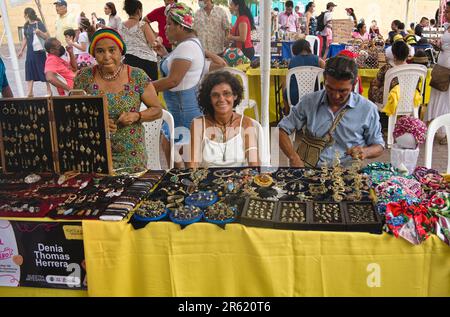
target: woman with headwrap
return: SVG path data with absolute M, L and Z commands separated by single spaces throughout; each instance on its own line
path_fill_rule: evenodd
M 113 159 L 113 166 L 115 170 L 135 172 L 146 169 L 147 158 L 144 143 L 144 128 L 141 122 L 152 121 L 160 118 L 162 114 L 161 105 L 150 79 L 143 70 L 123 64 L 122 60 L 126 50 L 126 45 L 117 31 L 109 28 L 105 28 L 96 31 L 92 36 L 89 53 L 96 58 L 97 65 L 82 69 L 75 79 L 74 88 L 83 90 L 90 95 L 106 95 L 108 101 L 109 121 Z M 139 112 L 141 103 L 145 104 L 149 108 Z
M 167 6 L 165 13 L 167 18 L 166 33 L 168 39 L 175 47 L 170 55 L 160 41 L 155 41 L 154 46 L 155 51 L 164 58 L 160 61 L 160 69 L 164 78 L 162 78 L 152 83 L 157 91 L 162 91 L 168 109 L 174 118 L 175 128 L 184 127 L 182 138 L 183 141 L 189 140 L 189 130 L 193 119 L 202 115 L 197 99 L 198 86 L 202 75 L 205 62 L 204 51 L 202 46 L 193 29 L 193 10 L 183 3 L 174 3 Z M 180 137 L 176 142 L 181 141 Z

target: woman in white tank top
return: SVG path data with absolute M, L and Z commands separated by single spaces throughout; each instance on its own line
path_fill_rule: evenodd
M 226 167 L 259 166 L 257 142 L 257 129 L 254 127 L 251 119 L 245 116 L 241 116 L 233 111 L 235 107 L 239 104 L 242 98 L 243 90 L 239 81 L 230 73 L 226 71 L 219 71 L 207 74 L 201 84 L 198 97 L 199 104 L 204 116 L 194 119 L 191 125 L 191 161 L 186 163 L 189 168 L 204 167 Z

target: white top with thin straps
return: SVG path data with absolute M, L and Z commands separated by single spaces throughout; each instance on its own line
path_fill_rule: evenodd
M 239 129 L 239 133 L 225 142 L 226 143 L 215 142 L 206 137 L 206 127 L 205 116 L 202 117 L 203 123 L 202 157 L 202 161 L 201 166 L 206 167 L 239 167 L 248 165 L 245 155 L 245 147 L 242 135 L 242 127 L 243 115 L 241 117 Z

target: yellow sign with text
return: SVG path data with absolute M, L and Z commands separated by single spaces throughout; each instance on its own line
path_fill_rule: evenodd
M 63 226 L 64 233 L 67 240 L 83 240 L 83 235 L 82 226 L 80 225 L 67 225 Z

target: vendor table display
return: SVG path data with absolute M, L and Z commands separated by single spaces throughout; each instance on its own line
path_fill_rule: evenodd
M 246 168 L 179 170 L 173 169 L 166 174 L 155 190 L 138 209 L 132 220 L 135 227 L 142 227 L 142 223 L 167 219 L 184 226 L 203 220 L 222 225 L 235 221 L 248 225 L 272 228 L 300 229 L 307 230 L 367 231 L 380 233 L 382 224 L 370 200 L 368 178 L 359 173 L 358 161 L 352 169 L 345 170 L 338 164 L 320 169 L 262 168 Z
M 89 174 L 67 173 L 61 176 L 52 174 L 4 174 L 0 176 L 0 216 L 9 217 L 43 217 L 47 215 L 52 218 L 59 219 L 88 219 L 121 220 L 148 194 L 165 173 L 161 171 L 150 171 L 139 177 L 125 176 L 106 176 Z
M 20 99 L 14 98 L 0 100 L 0 143 L 3 171 L 8 172 L 36 171 L 62 173 L 68 171 L 77 170 L 83 173 L 97 173 L 108 174 L 112 173 L 112 160 L 108 126 L 108 117 L 106 97 L 72 96 L 70 97 L 33 98 Z

